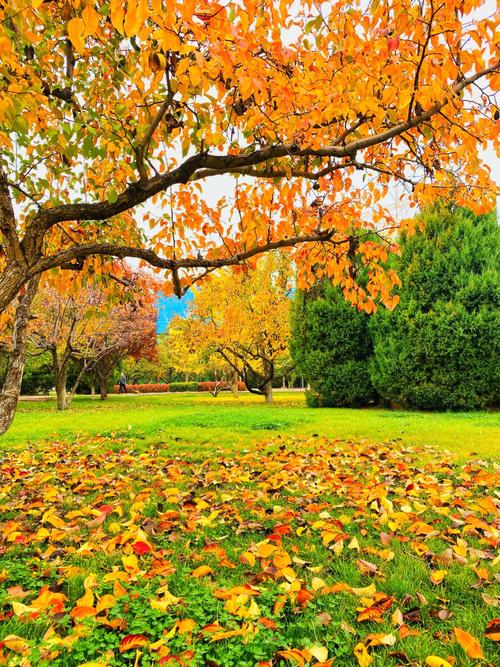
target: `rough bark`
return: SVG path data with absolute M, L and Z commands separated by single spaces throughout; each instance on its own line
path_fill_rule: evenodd
M 6 378 L 0 397 L 0 435 L 6 432 L 13 420 L 20 393 L 26 355 L 26 338 L 30 314 L 30 309 L 38 287 L 39 277 L 31 279 L 24 294 L 20 298 L 17 306 L 9 354 Z

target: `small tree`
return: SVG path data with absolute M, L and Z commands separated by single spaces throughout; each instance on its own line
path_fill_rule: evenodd
M 371 322 L 375 353 L 372 371 L 373 384 L 385 399 L 410 408 L 437 410 L 462 410 L 482 408 L 498 401 L 500 397 L 500 293 L 499 287 L 500 233 L 494 213 L 478 217 L 467 210 L 442 204 L 427 210 L 420 219 L 424 232 L 410 237 L 404 236 L 401 243 L 401 256 L 395 267 L 401 277 L 400 304 L 391 312 L 378 312 Z
M 376 393 L 369 376 L 369 360 L 372 354 L 372 346 L 368 329 L 368 315 L 356 309 L 344 299 L 341 290 L 335 287 L 330 282 L 323 281 L 310 290 L 297 292 L 294 302 L 292 321 L 291 351 L 299 372 L 304 376 L 311 387 L 311 392 L 307 395 L 309 404 L 315 406 L 342 407 L 355 407 L 373 403 L 376 399 Z

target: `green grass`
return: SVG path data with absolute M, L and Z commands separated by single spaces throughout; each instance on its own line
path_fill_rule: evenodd
M 227 449 L 238 449 L 277 435 L 287 438 L 317 435 L 345 440 L 367 439 L 372 442 L 400 441 L 409 444 L 426 444 L 450 450 L 464 457 L 475 454 L 485 457 L 496 457 L 500 452 L 500 414 L 496 412 L 458 413 L 427 413 L 380 409 L 310 409 L 306 407 L 303 392 L 276 392 L 274 405 L 266 406 L 260 397 L 242 394 L 237 400 L 226 394 L 215 398 L 207 394 L 177 394 L 150 396 L 111 396 L 107 402 L 77 396 L 69 412 L 57 412 L 54 400 L 37 403 L 20 402 L 12 428 L 0 439 L 0 448 L 18 448 L 27 444 L 54 440 L 72 442 L 76 439 L 85 441 L 85 437 L 115 434 L 132 443 L 162 445 L 178 451 L 188 450 L 202 454 L 208 448 L 213 451 L 214 445 Z

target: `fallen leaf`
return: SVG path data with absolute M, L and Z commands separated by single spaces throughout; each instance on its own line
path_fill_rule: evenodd
M 433 655 L 426 658 L 426 665 L 428 665 L 428 667 L 453 667 L 450 662 L 440 657 L 436 656 Z
M 360 642 L 354 648 L 354 654 L 358 661 L 359 667 L 368 667 L 373 661 L 373 659 L 368 652 L 364 644 Z
M 488 622 L 484 634 L 485 637 L 495 642 L 500 641 L 500 618 L 495 618 Z
M 148 638 L 144 635 L 138 634 L 124 636 L 120 642 L 119 649 L 120 653 L 123 653 L 127 651 L 145 646 L 148 642 Z
M 484 655 L 477 639 L 467 632 L 457 627 L 453 628 L 455 635 L 456 639 L 462 647 L 465 652 L 470 658 L 477 659 L 484 659 Z

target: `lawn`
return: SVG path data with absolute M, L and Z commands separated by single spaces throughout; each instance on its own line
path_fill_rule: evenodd
M 116 434 L 138 445 L 163 445 L 177 451 L 189 451 L 194 454 L 213 449 L 215 444 L 226 449 L 241 448 L 279 434 L 282 438 L 318 435 L 346 440 L 368 439 L 373 442 L 401 441 L 407 444 L 431 445 L 448 449 L 463 456 L 476 453 L 486 457 L 498 456 L 500 452 L 500 413 L 450 413 L 436 414 L 378 409 L 306 409 L 303 392 L 276 392 L 274 406 L 266 406 L 260 397 L 243 394 L 236 400 L 226 394 L 214 398 L 208 394 L 177 394 L 149 396 L 111 396 L 107 402 L 77 397 L 70 412 L 57 412 L 54 400 L 41 403 L 21 402 L 13 426 L 7 434 L 0 438 L 0 448 L 24 447 L 26 443 L 56 440 L 71 442 L 77 438 L 84 442 L 88 435 Z
M 0 458 L 0 665 L 71 667 L 177 665 L 188 667 L 322 667 L 471 666 L 499 664 L 498 641 L 500 637 L 497 540 L 499 475 L 492 448 L 499 421 L 495 415 L 428 415 L 378 410 L 307 410 L 298 393 L 279 393 L 272 408 L 255 399 L 201 396 L 112 397 L 108 403 L 79 399 L 69 414 L 57 414 L 52 404 L 21 404 L 13 429 L 3 438 Z M 473 449 L 482 456 L 465 456 Z

